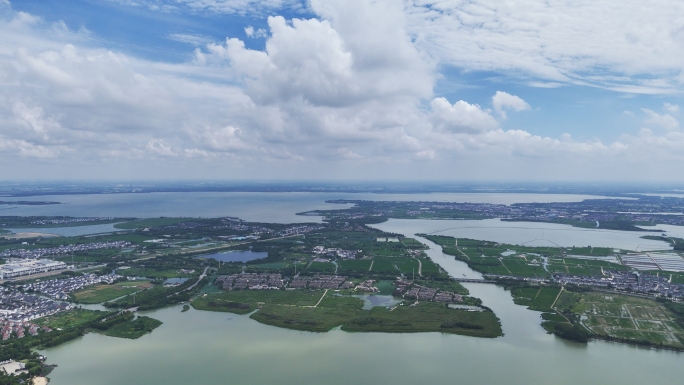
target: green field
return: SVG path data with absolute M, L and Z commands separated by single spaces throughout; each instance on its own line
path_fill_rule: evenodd
M 156 328 L 162 325 L 162 322 L 158 320 L 144 316 L 139 316 L 134 320 L 119 324 L 109 329 L 105 333 L 105 335 L 113 337 L 136 339 L 144 335 L 152 332 Z
M 177 269 L 163 269 L 135 267 L 131 267 L 133 268 L 118 271 L 118 273 L 123 275 L 130 276 L 140 277 L 155 278 L 171 278 L 188 277 L 188 274 L 180 274 Z
M 443 252 L 467 263 L 471 268 L 484 274 L 528 277 L 549 278 L 550 274 L 557 273 L 590 276 L 598 276 L 602 275 L 601 269 L 618 270 L 629 270 L 625 266 L 607 261 L 581 258 L 573 258 L 573 255 L 592 256 L 603 257 L 612 254 L 612 249 L 604 248 L 580 247 L 563 248 L 555 247 L 531 247 L 460 238 L 441 236 L 427 235 L 426 237 L 443 247 Z M 547 272 L 543 266 L 543 258 L 548 258 Z
M 363 274 L 368 273 L 371 266 L 372 260 L 344 260 L 338 262 L 340 267 L 338 271 L 339 274 L 348 275 Z
M 204 295 L 192 302 L 192 306 L 199 310 L 222 311 L 243 314 L 248 313 L 256 309 L 259 303 L 263 303 L 283 305 L 308 306 L 314 306 L 322 295 L 324 291 L 288 290 L 243 290 L 239 291 L 234 291 L 222 292 L 218 294 Z
M 151 287 L 150 281 L 125 281 L 110 285 L 106 284 L 94 285 L 72 293 L 71 295 L 75 302 L 86 304 L 95 304 L 113 300 L 113 299 L 136 292 L 143 289 Z
M 66 312 L 62 312 L 41 318 L 34 322 L 42 326 L 47 326 L 54 329 L 65 329 L 79 326 L 83 324 L 98 319 L 109 313 L 101 311 L 80 309 L 73 309 Z
M 553 312 L 551 306 L 560 292 L 560 287 L 541 287 L 523 287 L 513 288 L 510 293 L 514 296 L 514 300 L 516 304 L 527 306 L 531 310 L 546 312 Z
M 327 273 L 329 274 L 334 273 L 335 269 L 336 268 L 334 264 L 327 262 L 311 262 L 309 266 L 305 269 L 308 271 L 312 272 Z

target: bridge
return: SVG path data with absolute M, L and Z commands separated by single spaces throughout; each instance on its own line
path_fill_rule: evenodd
M 455 278 L 455 280 L 459 282 L 476 283 L 496 283 L 496 281 L 492 280 L 483 279 L 465 278 Z

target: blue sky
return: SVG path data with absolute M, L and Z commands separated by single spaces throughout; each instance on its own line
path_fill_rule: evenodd
M 620 6 L 608 0 L 539 2 L 527 0 L 502 3 L 494 0 L 457 1 L 339 0 L 301 2 L 293 0 L 142 0 L 0 1 L 0 82 L 0 154 L 7 179 L 111 178 L 152 179 L 204 178 L 383 179 L 655 180 L 683 181 L 677 167 L 684 153 L 684 138 L 679 121 L 684 77 L 684 26 L 678 18 L 684 7 L 672 0 Z

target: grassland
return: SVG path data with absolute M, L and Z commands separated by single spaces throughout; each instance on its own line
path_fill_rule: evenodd
M 75 292 L 71 293 L 74 302 L 86 304 L 95 304 L 113 300 L 114 299 L 126 295 L 151 287 L 153 285 L 148 281 L 126 281 L 109 285 L 105 284 L 91 286 Z
M 234 291 L 204 296 L 192 302 L 192 306 L 199 310 L 221 311 L 247 315 L 257 309 L 250 317 L 259 322 L 285 328 L 318 332 L 324 332 L 340 325 L 343 330 L 362 332 L 438 332 L 459 334 L 483 337 L 496 337 L 501 335 L 501 328 L 498 320 L 492 312 L 472 312 L 448 308 L 443 304 L 427 302 L 412 306 L 399 306 L 391 311 L 383 307 L 376 307 L 370 310 L 362 310 L 363 301 L 357 298 L 339 294 L 333 295 L 329 290 L 323 298 L 325 291 L 314 291 L 295 290 L 291 291 Z
M 143 316 L 139 316 L 134 320 L 119 324 L 109 329 L 105 333 L 105 335 L 113 337 L 136 339 L 144 335 L 152 332 L 153 330 L 162 325 L 161 321 L 151 318 Z
M 62 312 L 41 318 L 35 321 L 36 324 L 43 326 L 47 326 L 54 329 L 65 329 L 79 326 L 95 320 L 101 318 L 109 312 L 81 309 L 74 309 L 67 312 Z

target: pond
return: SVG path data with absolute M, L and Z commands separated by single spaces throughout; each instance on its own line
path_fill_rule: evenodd
M 233 251 L 217 253 L 199 256 L 196 258 L 207 258 L 217 260 L 224 262 L 246 262 L 259 259 L 265 258 L 268 256 L 268 252 L 257 252 L 249 250 L 241 250 L 239 251 Z

